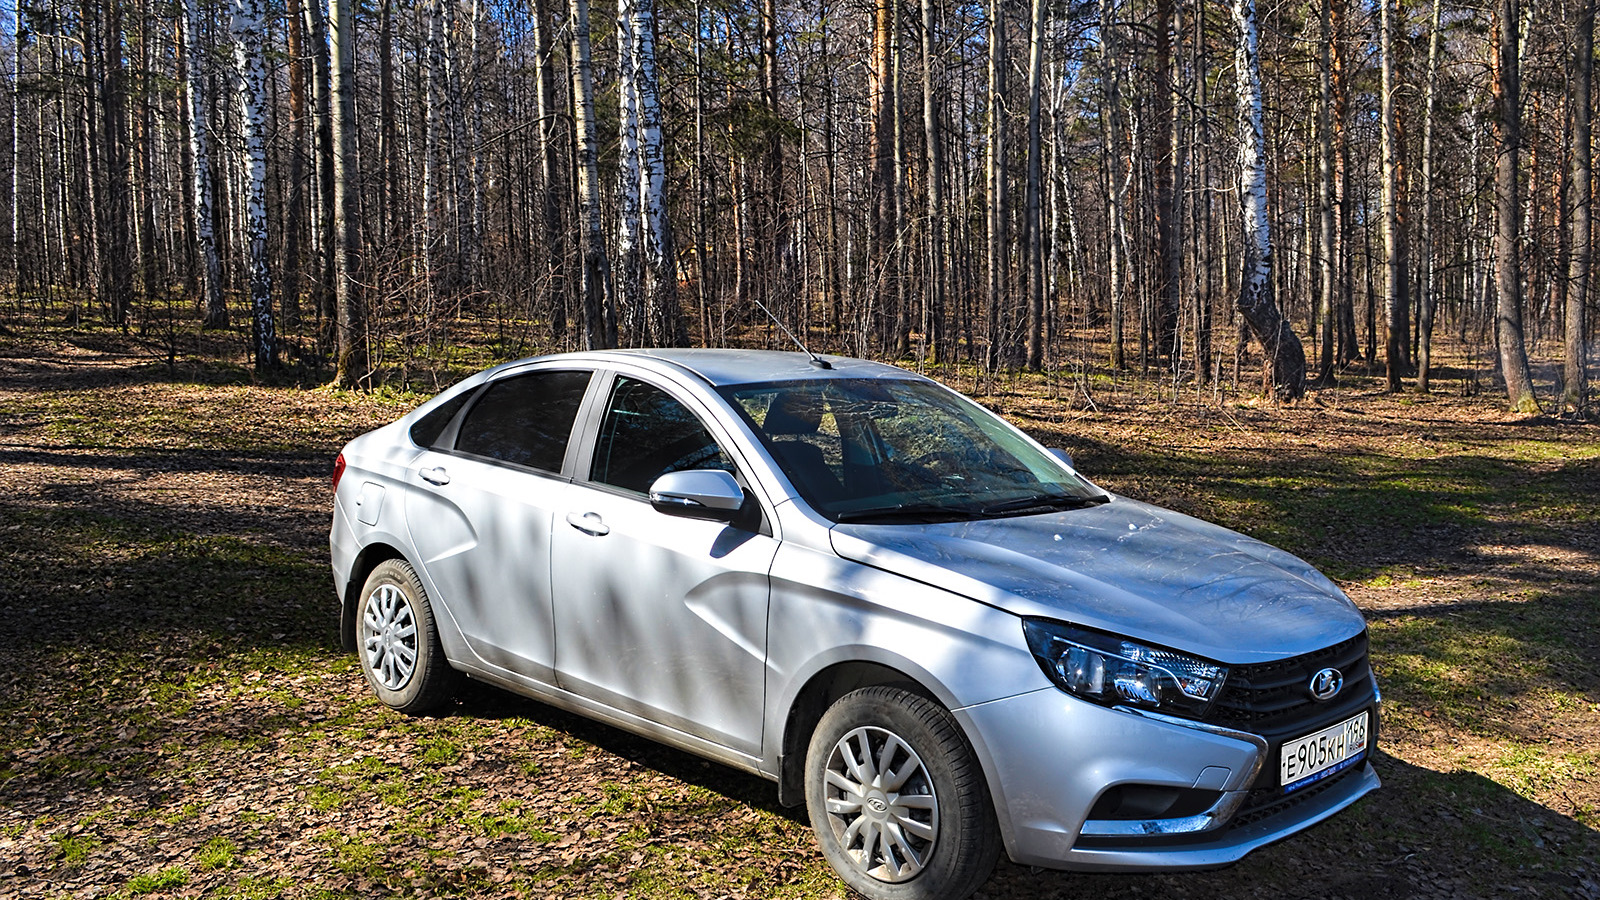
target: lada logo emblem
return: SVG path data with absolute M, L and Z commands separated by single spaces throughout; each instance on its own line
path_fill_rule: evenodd
M 1309 689 L 1315 700 L 1324 701 L 1331 699 L 1338 694 L 1342 688 L 1344 679 L 1342 674 L 1338 669 L 1329 667 L 1318 671 L 1312 678 L 1309 684 Z

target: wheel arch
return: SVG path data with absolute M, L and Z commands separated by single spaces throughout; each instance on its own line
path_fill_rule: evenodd
M 795 696 L 787 714 L 778 760 L 779 803 L 789 808 L 804 805 L 804 769 L 806 752 L 813 733 L 824 712 L 844 695 L 861 688 L 882 685 L 899 687 L 949 709 L 937 694 L 908 673 L 885 663 L 863 660 L 851 660 L 833 664 L 813 674 Z
M 397 548 L 389 544 L 382 542 L 370 544 L 362 549 L 350 569 L 349 581 L 341 589 L 340 642 L 345 652 L 355 652 L 357 648 L 357 611 L 361 590 L 373 570 L 384 561 L 394 559 L 409 563 L 404 554 Z

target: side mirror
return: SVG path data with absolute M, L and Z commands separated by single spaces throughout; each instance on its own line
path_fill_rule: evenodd
M 724 521 L 732 520 L 744 505 L 745 493 L 729 472 L 718 470 L 685 470 L 663 474 L 650 486 L 649 499 L 654 509 L 667 515 Z
M 1049 452 L 1059 460 L 1075 471 L 1076 469 L 1071 456 L 1069 452 L 1064 449 L 1058 448 L 1049 448 Z

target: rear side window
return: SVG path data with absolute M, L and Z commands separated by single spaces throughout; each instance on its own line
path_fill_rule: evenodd
M 470 390 L 465 390 L 424 415 L 411 426 L 409 433 L 412 441 L 421 447 L 430 448 L 436 444 L 451 421 L 466 402 L 474 393 Z
M 575 419 L 591 376 L 589 372 L 534 372 L 493 382 L 467 413 L 459 429 L 455 450 L 552 472 L 560 472 Z

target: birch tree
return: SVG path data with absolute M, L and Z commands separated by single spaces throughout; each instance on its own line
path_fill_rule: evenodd
M 643 284 L 649 344 L 659 346 L 688 346 L 688 336 L 677 295 L 676 249 L 668 212 L 666 155 L 655 46 L 656 23 L 655 0 L 618 0 L 622 4 L 628 4 L 633 21 L 630 72 L 635 83 L 633 94 L 638 106 L 639 187 L 643 228 Z
M 643 0 L 617 0 L 616 45 L 618 49 L 619 123 L 616 204 L 616 249 L 612 273 L 619 318 L 619 336 L 627 343 L 648 345 L 645 305 L 643 298 L 642 197 L 642 174 L 640 112 L 638 89 L 635 31 L 637 25 L 634 12 Z
M 266 203 L 266 157 L 267 97 L 265 21 L 266 0 L 234 0 L 232 27 L 236 62 L 239 72 L 239 93 L 244 144 L 241 179 L 245 187 L 244 243 L 247 249 L 248 287 L 252 317 L 252 346 L 255 365 L 259 371 L 277 366 L 277 349 L 271 298 L 271 277 L 268 254 L 268 223 Z
M 1263 128 L 1258 29 L 1255 0 L 1233 0 L 1232 13 L 1238 33 L 1235 51 L 1239 137 L 1239 195 L 1242 220 L 1243 256 L 1237 307 L 1264 352 L 1265 374 L 1275 400 L 1295 400 L 1304 394 L 1306 367 L 1303 346 L 1272 297 L 1272 241 L 1267 209 L 1266 151 Z

